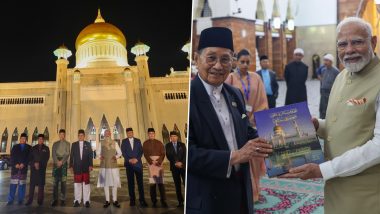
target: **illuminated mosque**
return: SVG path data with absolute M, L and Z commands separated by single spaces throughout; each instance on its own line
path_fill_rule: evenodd
M 188 109 L 189 68 L 185 71 L 175 71 L 172 67 L 170 74 L 164 77 L 150 77 L 148 56 L 149 46 L 139 42 L 130 50 L 135 56 L 136 65 L 128 65 L 127 39 L 120 29 L 105 21 L 99 9 L 97 18 L 80 32 L 75 42 L 76 54 L 76 65 L 72 68 L 68 67 L 68 58 L 73 54 L 63 45 L 54 51 L 56 58 L 56 81 L 7 83 L 0 83 L 0 127 L 1 141 L 0 154 L 9 154 L 12 146 L 18 142 L 20 134 L 24 132 L 28 133 L 28 143 L 33 145 L 37 143 L 38 132 L 46 135 L 45 143 L 51 148 L 54 141 L 58 140 L 58 132 L 61 128 L 66 129 L 66 138 L 71 142 L 76 141 L 78 129 L 84 129 L 86 133 L 86 139 L 92 142 L 93 150 L 104 135 L 104 129 L 110 129 L 113 134 L 113 138 L 118 141 L 126 137 L 125 128 L 130 127 L 134 129 L 135 136 L 143 140 L 147 138 L 146 129 L 152 126 L 156 131 L 156 138 L 168 142 L 168 131 L 175 130 L 179 131 L 183 142 L 186 134 Z M 190 43 L 183 46 L 182 51 L 189 53 Z

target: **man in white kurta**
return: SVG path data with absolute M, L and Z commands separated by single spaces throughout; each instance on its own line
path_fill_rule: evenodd
M 120 205 L 117 200 L 117 188 L 121 187 L 120 177 L 119 173 L 119 169 L 117 163 L 117 159 L 121 157 L 122 153 L 118 144 L 118 143 L 111 139 L 111 133 L 108 129 L 105 132 L 105 138 L 100 144 L 97 148 L 97 154 L 99 154 L 100 163 L 99 176 L 98 180 L 97 187 L 104 187 L 105 197 L 106 197 L 106 201 L 102 207 L 107 208 L 110 204 L 110 200 L 109 187 L 112 187 L 113 205 L 119 209 Z

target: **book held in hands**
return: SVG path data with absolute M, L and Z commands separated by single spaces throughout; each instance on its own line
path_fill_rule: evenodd
M 254 115 L 256 122 L 257 130 L 260 137 L 266 139 L 269 143 L 273 145 L 273 153 L 269 155 L 270 156 L 264 160 L 267 168 L 267 173 L 269 177 L 274 177 L 288 172 L 290 168 L 293 168 L 308 163 L 316 163 L 318 164 L 324 162 L 324 157 L 322 149 L 313 124 L 311 120 L 311 116 L 306 102 L 302 102 L 281 107 L 255 112 Z

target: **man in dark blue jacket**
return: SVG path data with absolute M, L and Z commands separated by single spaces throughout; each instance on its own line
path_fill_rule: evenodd
M 25 196 L 26 181 L 28 165 L 29 161 L 29 155 L 31 151 L 31 146 L 27 144 L 27 135 L 23 132 L 20 137 L 20 140 L 19 144 L 14 145 L 11 151 L 10 166 L 11 164 L 11 173 L 10 188 L 8 197 L 8 201 L 7 205 L 12 205 L 15 197 L 16 190 L 18 186 L 18 204 L 22 204 Z
M 140 206 L 143 207 L 147 207 L 147 203 L 146 203 L 144 195 L 143 180 L 143 167 L 141 158 L 143 153 L 142 145 L 140 139 L 134 137 L 132 128 L 126 128 L 127 138 L 122 140 L 121 148 L 124 159 L 125 160 L 124 165 L 126 168 L 127 177 L 128 181 L 128 187 L 130 199 L 130 206 L 135 206 L 135 199 L 136 201 L 135 192 L 135 188 L 134 177 L 136 176 L 138 186 Z
M 232 57 L 233 49 L 232 32 L 228 28 L 212 27 L 202 31 L 199 39 L 198 52 L 195 56 L 195 61 L 199 74 L 191 81 L 190 102 L 189 141 L 188 164 L 186 208 L 186 214 L 215 213 L 253 213 L 253 197 L 250 172 L 248 162 L 254 157 L 266 157 L 271 150 L 271 146 L 262 139 L 255 139 L 258 133 L 250 127 L 242 94 L 239 90 L 224 83 L 232 67 Z

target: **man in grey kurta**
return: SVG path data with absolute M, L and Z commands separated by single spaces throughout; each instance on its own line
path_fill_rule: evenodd
M 324 66 L 321 71 L 321 82 L 320 95 L 321 93 L 320 101 L 320 105 L 319 110 L 321 119 L 325 119 L 328 102 L 331 90 L 332 87 L 336 77 L 339 73 L 339 70 L 335 67 L 333 65 L 334 57 L 330 54 L 326 54 L 323 58 L 324 62 Z
M 70 143 L 65 140 L 65 131 L 66 130 L 62 129 L 59 132 L 59 136 L 60 140 L 54 143 L 52 149 L 53 164 L 54 164 L 52 173 L 53 173 L 54 184 L 53 185 L 53 200 L 51 204 L 52 206 L 56 206 L 58 202 L 58 196 L 59 192 L 58 190 L 59 186 L 59 182 L 61 184 L 60 187 L 60 194 L 61 206 L 65 205 L 66 193 L 67 168 L 67 161 L 69 157 L 70 153 Z

